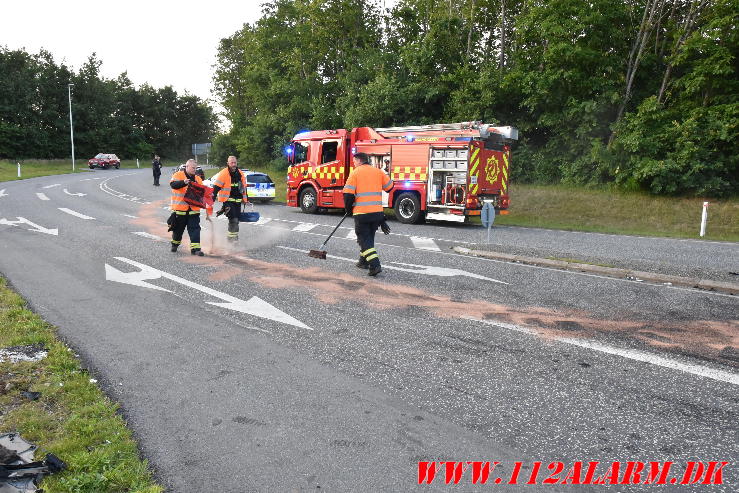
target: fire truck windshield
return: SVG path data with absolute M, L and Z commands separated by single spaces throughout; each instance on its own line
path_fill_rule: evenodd
M 308 156 L 309 142 L 302 142 L 298 141 L 293 143 L 294 156 L 292 156 L 292 162 L 297 164 L 308 160 Z

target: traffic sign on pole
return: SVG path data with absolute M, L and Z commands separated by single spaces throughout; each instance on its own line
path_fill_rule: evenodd
M 495 218 L 495 209 L 492 203 L 486 202 L 483 207 L 481 211 L 481 222 L 483 226 L 487 229 L 487 244 L 490 240 L 490 230 L 494 222 Z

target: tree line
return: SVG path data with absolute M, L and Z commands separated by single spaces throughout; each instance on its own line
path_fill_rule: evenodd
M 155 152 L 165 158 L 180 159 L 190 155 L 192 143 L 209 142 L 216 130 L 216 118 L 212 108 L 198 97 L 188 94 L 180 95 L 170 86 L 157 89 L 145 84 L 137 88 L 124 72 L 115 79 L 106 79 L 100 73 L 101 62 L 93 53 L 76 73 L 65 65 L 56 63 L 50 53 L 44 50 L 32 55 L 24 50 L 11 50 L 0 46 L 0 158 L 16 159 L 33 158 L 50 159 L 71 157 L 68 84 L 72 82 L 72 107 L 76 158 L 88 159 L 98 153 L 114 153 L 123 159 L 148 158 Z
M 388 9 L 381 0 L 271 0 L 264 4 L 261 18 L 220 41 L 213 87 L 232 125 L 229 133 L 215 137 L 214 152 L 220 159 L 233 152 L 249 162 L 285 165 L 281 150 L 293 134 L 300 130 L 420 124 L 476 120 L 518 127 L 520 132 L 511 171 L 515 181 L 541 183 L 608 184 L 660 194 L 703 194 L 718 196 L 735 194 L 739 183 L 739 121 L 738 32 L 736 24 L 739 0 L 412 0 L 400 0 Z

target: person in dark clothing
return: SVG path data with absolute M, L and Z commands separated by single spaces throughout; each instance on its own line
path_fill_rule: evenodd
M 159 184 L 161 174 L 161 170 L 163 166 L 160 157 L 156 154 L 152 162 L 152 166 L 154 182 L 154 186 L 160 186 L 160 182 Z
M 235 156 L 228 156 L 227 167 L 223 169 L 216 175 L 212 178 L 213 188 L 213 199 L 214 203 L 217 201 L 222 203 L 222 209 L 216 214 L 219 215 L 225 213 L 229 221 L 227 237 L 229 241 L 237 241 L 239 230 L 239 219 L 242 203 L 248 203 L 246 176 L 237 166 L 237 160 Z
M 191 255 L 204 256 L 201 250 L 200 237 L 200 207 L 192 206 L 185 201 L 185 196 L 188 185 L 192 182 L 202 185 L 202 181 L 196 173 L 196 166 L 195 161 L 191 159 L 186 163 L 186 167 L 184 171 L 177 171 L 172 177 L 170 183 L 172 190 L 172 198 L 171 203 L 173 223 L 171 225 L 172 230 L 171 251 L 176 252 L 181 242 L 184 231 L 187 227 L 188 234 L 190 238 Z

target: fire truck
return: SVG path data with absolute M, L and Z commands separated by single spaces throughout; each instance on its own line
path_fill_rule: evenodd
M 306 213 L 315 213 L 319 210 L 344 207 L 342 188 L 353 167 L 351 156 L 359 152 L 369 154 L 371 164 L 386 171 L 396 185 L 389 193 L 383 192 L 383 206 L 394 209 L 396 218 L 402 223 L 420 223 L 427 219 L 466 222 L 473 216 L 479 216 L 485 203 L 492 203 L 498 213 L 506 213 L 509 206 L 508 187 L 511 143 L 519 138 L 517 129 L 509 126 L 502 127 L 476 122 L 383 128 L 360 127 L 351 129 L 305 131 L 297 134 L 286 149 L 288 160 L 287 189 L 287 206 L 299 207 Z

